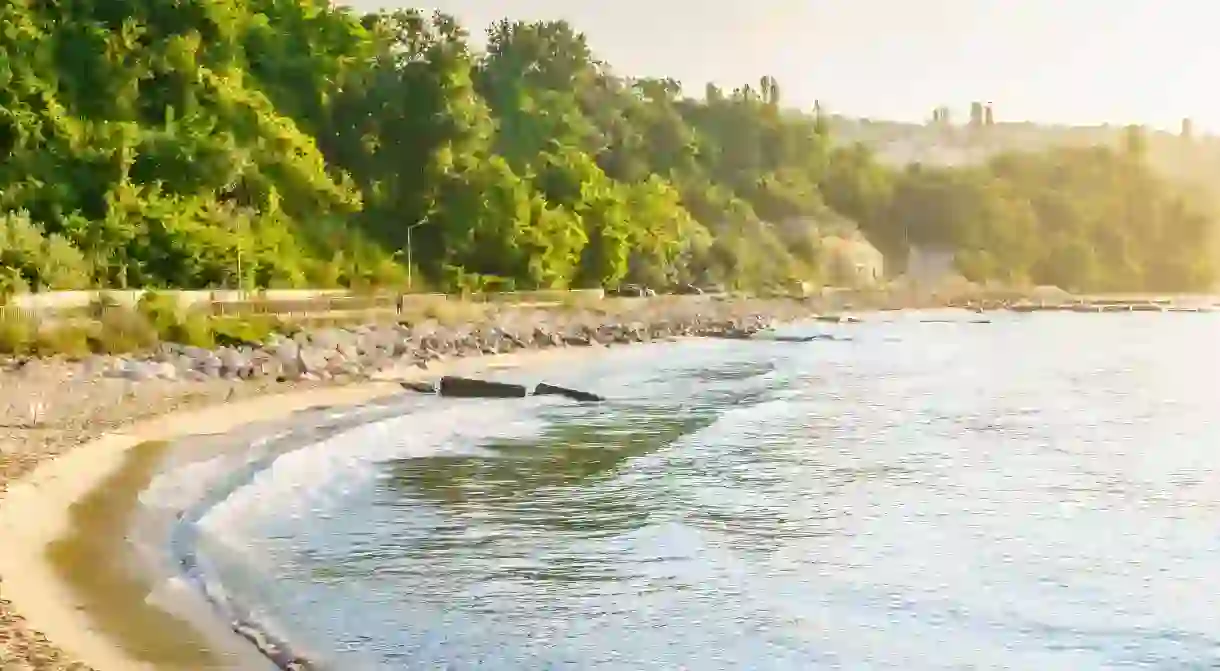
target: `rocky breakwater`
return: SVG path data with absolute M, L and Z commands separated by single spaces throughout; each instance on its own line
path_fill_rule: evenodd
M 775 317 L 758 313 L 743 315 L 682 315 L 656 320 L 598 318 L 594 312 L 558 319 L 549 314 L 545 320 L 522 325 L 519 320 L 448 326 L 434 322 L 369 325 L 300 330 L 294 333 L 273 335 L 267 342 L 207 349 L 165 343 L 152 352 L 137 356 L 93 358 L 82 365 L 102 375 L 133 380 L 168 379 L 206 380 L 211 379 L 298 381 L 342 381 L 374 378 L 405 366 L 427 368 L 434 363 L 457 358 L 556 348 L 621 345 L 684 337 L 745 337 L 769 327 Z

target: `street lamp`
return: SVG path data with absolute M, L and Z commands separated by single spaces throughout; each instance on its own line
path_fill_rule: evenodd
M 412 230 L 420 226 L 427 224 L 429 220 L 427 215 L 419 221 L 406 227 L 406 233 L 407 272 L 408 288 L 412 292 L 414 288 L 413 279 L 413 263 L 411 234 Z

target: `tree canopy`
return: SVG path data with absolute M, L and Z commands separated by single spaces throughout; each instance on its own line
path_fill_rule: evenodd
M 432 286 L 463 289 L 613 286 L 629 281 L 661 286 L 692 282 L 750 289 L 831 277 L 821 239 L 855 230 L 900 263 L 910 243 L 949 247 L 968 279 L 1054 284 L 1081 290 L 1190 289 L 1210 287 L 1215 274 L 1211 211 L 1147 167 L 1135 132 L 1125 150 L 1086 148 L 999 156 L 983 167 L 888 169 L 861 146 L 835 147 L 820 116 L 785 109 L 780 83 L 769 75 L 729 91 L 709 85 L 692 97 L 676 80 L 622 77 L 595 56 L 584 36 L 567 23 L 501 21 L 487 29 L 486 48 L 475 50 L 465 29 L 450 16 L 403 10 L 363 15 L 316 0 L 64 0 L 13 0 L 0 7 L 0 267 L 0 288 L 403 286 L 407 263 Z

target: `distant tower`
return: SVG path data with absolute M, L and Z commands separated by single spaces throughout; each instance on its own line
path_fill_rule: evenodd
M 984 109 L 984 124 L 987 126 L 994 126 L 994 117 L 992 104 L 988 103 Z
M 971 127 L 979 127 L 983 125 L 984 117 L 983 104 L 977 101 L 971 103 L 971 108 L 970 123 Z
M 1147 139 L 1146 132 L 1143 126 L 1133 124 L 1126 126 L 1124 135 L 1123 148 L 1127 154 L 1141 160 L 1146 155 L 1147 147 Z
M 1181 123 L 1181 135 L 1182 139 L 1189 140 L 1193 139 L 1193 121 L 1189 118 L 1184 118 Z
M 820 100 L 814 100 L 814 114 L 815 130 L 818 134 L 825 135 L 829 130 L 828 122 L 824 115 L 824 110 Z

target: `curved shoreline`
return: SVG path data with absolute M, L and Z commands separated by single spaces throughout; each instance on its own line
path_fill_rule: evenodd
M 19 581 L 4 580 L 4 596 L 24 622 L 24 626 L 40 633 L 80 663 L 68 663 L 61 658 L 49 657 L 32 662 L 15 657 L 33 668 L 62 669 L 93 669 L 97 671 L 153 671 L 156 667 L 136 659 L 97 627 L 85 607 L 48 558 L 46 548 L 66 535 L 72 528 L 72 507 L 121 470 L 130 449 L 142 444 L 201 435 L 226 434 L 253 422 L 285 419 L 299 411 L 326 406 L 357 406 L 403 392 L 399 381 L 428 379 L 441 374 L 471 372 L 500 367 L 512 367 L 564 357 L 589 355 L 607 348 L 583 348 L 525 351 L 512 354 L 482 356 L 456 360 L 426 370 L 410 367 L 390 372 L 385 380 L 342 386 L 289 391 L 199 408 L 175 411 L 103 435 L 39 463 L 33 471 L 7 485 L 0 508 L 0 576 L 21 576 Z
M 404 416 L 401 405 L 395 404 L 378 410 L 376 399 L 353 407 L 371 410 L 360 414 L 321 418 L 308 416 L 288 418 L 285 425 L 268 426 L 269 434 L 260 432 L 254 443 L 267 451 L 251 459 L 231 474 L 229 481 L 219 488 L 208 487 L 201 498 L 182 508 L 174 507 L 176 519 L 169 532 L 169 554 L 178 576 L 193 587 L 196 594 L 209 605 L 228 630 L 246 641 L 281 671 L 313 671 L 322 668 L 317 660 L 293 646 L 291 641 L 276 635 L 244 602 L 229 595 L 223 584 L 210 582 L 199 545 L 198 523 L 216 507 L 244 488 L 253 484 L 258 476 L 275 465 L 280 458 L 317 445 L 356 427 Z M 252 444 L 244 438 L 228 445 L 229 449 Z M 383 399 L 389 401 L 408 392 L 400 391 Z

